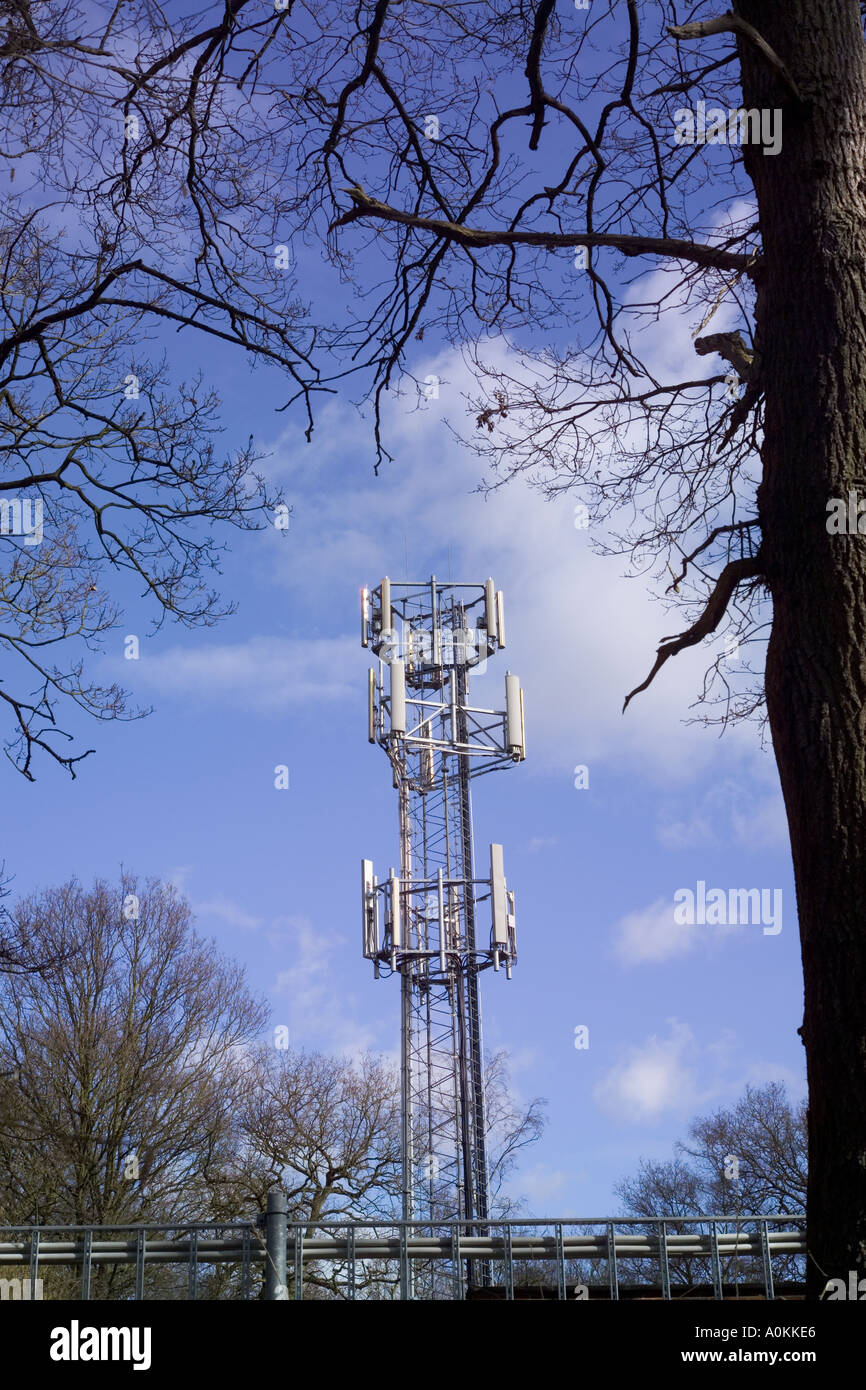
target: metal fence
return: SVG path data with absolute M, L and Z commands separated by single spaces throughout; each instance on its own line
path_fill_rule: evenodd
M 802 1291 L 806 1220 L 801 1214 L 662 1218 L 545 1218 L 432 1223 L 392 1221 L 289 1221 L 282 1193 L 271 1193 L 267 1212 L 257 1219 L 183 1225 L 0 1227 L 0 1297 L 38 1297 L 142 1299 L 437 1299 L 549 1297 L 559 1299 L 653 1297 L 661 1299 L 798 1296 Z M 62 1291 L 51 1292 L 52 1271 L 64 1270 Z

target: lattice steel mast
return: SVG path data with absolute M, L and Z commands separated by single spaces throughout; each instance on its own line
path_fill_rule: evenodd
M 428 583 L 383 581 L 376 590 L 362 590 L 362 643 L 379 657 L 378 669 L 369 671 L 368 736 L 388 753 L 399 798 L 400 870 L 378 883 L 370 860 L 363 861 L 364 955 L 373 961 L 376 975 L 398 973 L 401 985 L 402 1170 L 404 1219 L 431 1222 L 488 1216 L 487 1144 L 479 974 L 490 966 L 509 975 L 516 955 L 513 898 L 506 888 L 500 844 L 490 845 L 489 877 L 475 877 L 470 779 L 525 757 L 523 698 L 517 677 L 506 673 L 506 711 L 484 710 L 469 704 L 469 673 L 505 644 L 502 593 L 487 584 L 440 583 L 433 577 Z M 489 942 L 484 937 L 485 902 L 490 922 Z

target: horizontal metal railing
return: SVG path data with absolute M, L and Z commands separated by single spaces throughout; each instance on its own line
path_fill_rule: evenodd
M 474 1262 L 500 1277 L 505 1297 L 514 1298 L 516 1266 L 539 1261 L 552 1268 L 558 1296 L 567 1298 L 577 1261 L 606 1263 L 606 1297 L 620 1297 L 620 1261 L 650 1261 L 658 1268 L 658 1281 L 640 1286 L 669 1300 L 676 1286 L 671 1276 L 679 1260 L 704 1260 L 715 1298 L 724 1297 L 723 1262 L 741 1258 L 758 1261 L 765 1298 L 774 1298 L 773 1258 L 806 1254 L 805 1218 L 801 1214 L 733 1217 L 607 1218 L 525 1218 L 516 1220 L 430 1223 L 393 1221 L 289 1221 L 280 1210 L 270 1211 L 256 1220 L 182 1225 L 0 1227 L 0 1276 L 25 1269 L 33 1288 L 42 1268 L 81 1266 L 81 1298 L 90 1298 L 93 1266 L 135 1266 L 135 1285 L 126 1297 L 144 1298 L 146 1268 L 180 1264 L 188 1267 L 188 1297 L 198 1297 L 201 1266 L 238 1265 L 239 1281 L 235 1297 L 252 1297 L 252 1274 L 272 1264 L 277 1274 L 269 1282 L 269 1297 L 288 1298 L 287 1268 L 294 1273 L 292 1298 L 304 1297 L 304 1270 L 328 1265 L 335 1297 L 359 1297 L 358 1274 L 365 1261 L 377 1265 L 384 1285 L 389 1268 L 398 1271 L 403 1297 L 420 1296 L 413 1271 L 450 1266 L 444 1279 L 431 1273 L 426 1296 L 463 1298 Z

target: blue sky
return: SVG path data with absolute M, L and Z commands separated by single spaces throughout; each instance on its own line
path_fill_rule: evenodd
M 238 612 L 215 630 L 148 634 L 149 611 L 135 601 L 94 669 L 123 683 L 155 713 L 138 723 L 81 727 L 95 751 L 74 782 L 43 762 L 34 786 L 7 772 L 2 849 L 17 892 L 127 868 L 172 879 L 189 896 L 201 931 L 243 963 L 296 1044 L 352 1054 L 364 1048 L 396 1056 L 399 994 L 392 980 L 376 982 L 361 955 L 358 880 L 361 856 L 385 867 L 397 858 L 396 804 L 386 759 L 365 740 L 365 672 L 369 662 L 358 641 L 358 589 L 384 575 L 414 578 L 494 579 L 505 592 L 508 646 L 472 686 L 478 701 L 499 708 L 507 668 L 519 673 L 526 692 L 527 762 L 478 783 L 475 796 L 476 844 L 502 841 L 509 884 L 516 892 L 519 960 L 511 983 L 489 973 L 482 984 L 486 1045 L 509 1050 L 517 1094 L 547 1097 L 549 1127 L 511 1184 L 536 1214 L 601 1215 L 616 1209 L 612 1184 L 635 1168 L 639 1155 L 665 1157 L 693 1115 L 735 1099 L 747 1081 L 783 1080 L 802 1095 L 801 985 L 792 876 L 775 766 L 750 726 L 726 734 L 685 723 L 709 654 L 705 647 L 678 656 L 622 716 L 622 696 L 647 673 L 658 638 L 680 626 L 618 560 L 593 554 L 590 532 L 574 528 L 573 498 L 548 502 L 520 482 L 485 498 L 476 492 L 480 463 L 456 444 L 444 421 L 465 427 L 469 375 L 455 352 L 419 357 L 413 369 L 441 377 L 440 398 L 420 404 L 410 393 L 387 405 L 393 463 L 374 477 L 368 423 L 344 400 L 323 409 L 312 445 L 305 445 L 300 424 L 272 411 L 282 398 L 278 380 L 210 348 L 202 362 L 224 396 L 227 445 L 253 433 L 269 454 L 267 469 L 293 508 L 289 530 L 232 536 L 221 587 L 238 601 Z M 712 886 L 782 889 L 783 930 L 674 926 L 673 893 L 702 880 Z M 655 349 L 668 364 L 692 352 L 685 320 L 669 319 Z M 133 632 L 142 640 L 139 661 L 123 659 L 123 638 Z M 290 767 L 290 789 L 274 789 L 274 767 Z M 574 788 L 576 765 L 589 767 L 589 788 Z M 573 1046 L 578 1025 L 589 1027 L 589 1048 Z

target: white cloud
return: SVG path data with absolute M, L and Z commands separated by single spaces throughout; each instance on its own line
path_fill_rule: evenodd
M 216 918 L 225 922 L 230 926 L 253 931 L 262 925 L 263 919 L 251 915 L 233 901 L 222 896 L 218 896 L 209 900 L 192 902 L 191 907 L 196 917 L 199 928 L 206 928 L 208 918 Z
M 732 295 L 718 302 L 711 317 L 706 317 L 704 300 L 698 296 L 693 307 L 689 307 L 688 298 L 693 289 L 683 285 L 682 264 L 669 262 L 654 267 L 636 278 L 625 297 L 625 303 L 639 305 L 664 299 L 665 311 L 656 321 L 644 320 L 640 327 L 640 354 L 657 378 L 673 382 L 694 379 L 700 362 L 695 353 L 694 338 L 699 335 L 729 330 L 742 322 L 742 315 Z M 728 236 L 733 225 L 754 220 L 758 214 L 755 202 L 737 198 L 726 208 L 720 208 L 714 224 L 707 230 L 706 241 L 718 244 Z
M 512 1078 L 522 1072 L 534 1070 L 544 1059 L 544 1054 L 542 1050 L 533 1046 L 527 1046 L 508 1050 L 508 1068 L 509 1074 Z
M 306 916 L 257 917 L 221 892 L 202 900 L 191 899 L 186 880 L 193 871 L 192 866 L 182 866 L 169 871 L 164 877 L 189 899 L 198 932 L 208 935 L 209 919 L 217 919 L 238 930 L 260 932 L 260 940 L 286 964 L 276 972 L 274 1014 L 270 1027 L 287 1024 L 292 1046 L 323 1049 L 356 1061 L 371 1050 L 396 1066 L 400 1060 L 379 1044 L 383 1026 L 361 1020 L 360 1000 L 340 985 L 338 967 L 350 947 L 346 937 L 339 933 L 320 929 Z M 389 1041 L 393 1033 L 393 1018 L 388 1008 L 383 1021 Z
M 768 764 L 754 766 L 755 782 L 725 778 L 715 783 L 695 802 L 691 793 L 684 815 L 678 815 L 667 804 L 660 811 L 657 835 L 663 847 L 674 850 L 708 845 L 733 844 L 756 850 L 783 846 L 787 840 L 787 826 L 783 802 L 774 769 Z M 765 780 L 772 783 L 767 791 L 763 788 Z
M 732 814 L 733 828 L 737 843 L 750 848 L 771 848 L 784 846 L 789 843 L 789 834 L 783 799 L 780 792 L 776 792 L 767 797 L 757 801 L 748 809 L 735 808 Z
M 179 894 L 186 895 L 186 883 L 189 876 L 193 871 L 193 866 L 189 865 L 184 865 L 169 869 L 163 876 L 166 882 L 172 884 Z
M 263 712 L 277 711 L 291 705 L 354 698 L 358 692 L 354 671 L 354 644 L 346 637 L 310 639 L 254 636 L 241 643 L 171 648 L 143 659 L 135 673 L 137 683 L 165 694 L 180 695 L 195 694 L 198 699 L 225 700 Z
M 743 1085 L 761 1086 L 773 1082 L 780 1082 L 786 1085 L 794 1102 L 807 1097 L 807 1082 L 804 1070 L 798 1073 L 781 1063 L 759 1061 L 749 1065 L 743 1078 Z
M 292 963 L 278 973 L 274 991 L 278 997 L 277 1013 L 282 1007 L 289 1016 L 275 1021 L 288 1023 L 292 1045 L 324 1047 L 340 1055 L 355 1058 L 375 1047 L 379 1030 L 359 1021 L 355 1015 L 356 1000 L 336 988 L 333 964 L 335 955 L 348 949 L 346 939 L 341 935 L 318 928 L 306 917 L 275 919 L 270 937 L 271 943 L 284 953 L 290 952 L 293 957 Z
M 613 1119 L 633 1124 L 653 1124 L 667 1116 L 679 1121 L 688 1120 L 716 1103 L 731 1104 L 740 1098 L 747 1084 L 761 1085 L 771 1081 L 785 1081 L 795 1098 L 805 1093 L 805 1079 L 778 1062 L 757 1060 L 746 1063 L 741 1059 L 742 1041 L 728 1028 L 719 1039 L 700 1045 L 690 1026 L 673 1018 L 668 1020 L 668 1036 L 650 1035 L 643 1042 L 623 1049 L 622 1055 L 597 1084 L 592 1095 L 597 1105 Z
M 675 850 L 716 843 L 717 835 L 711 820 L 700 811 L 694 810 L 681 819 L 667 819 L 663 814 L 657 830 L 657 838 L 664 848 Z
M 562 1169 L 550 1169 L 540 1163 L 520 1173 L 509 1186 L 519 1190 L 528 1200 L 530 1209 L 533 1214 L 543 1214 L 547 1210 L 558 1210 L 557 1202 L 574 1183 L 575 1175 Z
M 528 852 L 533 853 L 556 846 L 559 842 L 559 836 L 536 836 L 530 838 L 526 846 Z
M 679 924 L 674 919 L 675 908 L 672 894 L 671 899 L 659 898 L 647 907 L 622 917 L 614 929 L 614 949 L 620 960 L 627 966 L 664 961 L 687 954 L 700 946 L 710 946 L 741 932 L 743 928 L 739 922 L 712 924 Z
M 594 1098 L 597 1104 L 612 1117 L 634 1123 L 656 1121 L 667 1113 L 692 1112 L 699 1099 L 697 1076 L 697 1045 L 690 1027 L 670 1019 L 670 1036 L 664 1039 L 652 1034 L 643 1044 L 630 1048 L 624 1058 L 614 1066 L 595 1087 Z
M 690 952 L 697 944 L 701 932 L 707 929 L 687 924 L 682 925 L 674 922 L 674 904 L 672 899 L 658 899 L 646 908 L 624 916 L 615 928 L 615 950 L 621 961 L 628 965 L 662 961 Z

